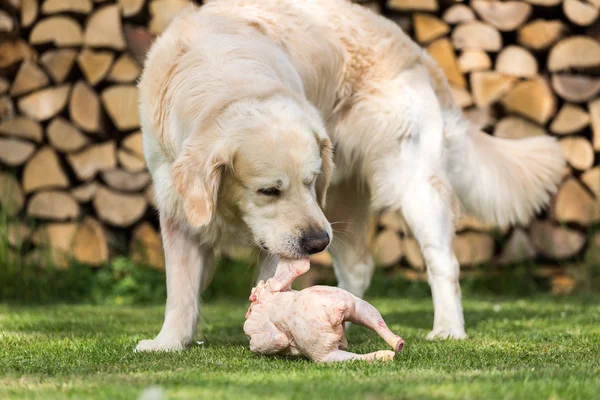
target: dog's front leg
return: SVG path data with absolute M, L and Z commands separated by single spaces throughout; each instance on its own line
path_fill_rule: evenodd
M 200 287 L 203 269 L 212 267 L 208 263 L 214 262 L 211 250 L 200 246 L 198 240 L 185 229 L 172 220 L 165 218 L 161 214 L 161 230 L 166 262 L 167 290 L 167 299 L 164 323 L 160 332 L 154 340 L 144 340 L 138 343 L 135 351 L 162 351 L 181 350 L 191 343 L 198 321 L 200 304 L 199 299 Z

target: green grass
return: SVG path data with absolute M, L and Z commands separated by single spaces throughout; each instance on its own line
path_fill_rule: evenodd
M 392 363 L 318 365 L 307 361 L 259 357 L 249 352 L 242 325 L 247 302 L 216 300 L 205 305 L 204 344 L 179 353 L 134 354 L 132 350 L 138 340 L 152 337 L 160 328 L 163 306 L 118 306 L 84 305 L 34 306 L 0 305 L 0 398 L 77 398 L 136 399 L 142 391 L 151 386 L 161 386 L 169 399 L 278 399 L 282 398 L 311 399 L 341 398 L 346 399 L 449 398 L 568 399 L 597 398 L 600 388 L 600 295 L 557 298 L 542 295 L 518 300 L 473 295 L 465 299 L 465 313 L 470 339 L 462 342 L 429 342 L 423 339 L 432 324 L 431 303 L 427 297 L 407 298 L 370 298 L 371 302 L 379 308 L 393 330 L 402 335 L 407 343 L 404 351 Z M 354 326 L 349 333 L 350 351 L 366 352 L 387 347 L 374 333 Z

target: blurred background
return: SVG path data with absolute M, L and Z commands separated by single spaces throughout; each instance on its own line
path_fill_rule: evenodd
M 78 301 L 121 303 L 161 302 L 165 297 L 163 256 L 150 176 L 146 171 L 139 128 L 136 81 L 140 74 L 144 51 L 154 35 L 161 34 L 173 16 L 193 3 L 185 0 L 0 0 L 0 277 L 0 300 L 21 302 Z M 491 134 L 509 139 L 551 134 L 559 139 L 568 161 L 562 184 L 549 209 L 528 225 L 499 231 L 464 214 L 457 222 L 454 248 L 462 268 L 463 285 L 501 293 L 547 290 L 559 294 L 600 290 L 600 233 L 596 233 L 600 215 L 600 168 L 595 152 L 600 151 L 600 0 L 531 0 L 521 1 L 383 0 L 358 2 L 363 6 L 392 20 L 429 52 L 443 69 L 466 116 Z M 410 290 L 427 292 L 425 267 L 418 248 L 399 215 L 387 212 L 373 220 L 373 245 L 379 266 L 372 290 L 382 294 Z M 246 297 L 251 286 L 258 254 L 247 248 L 221 249 L 222 264 L 205 298 L 222 295 Z M 328 254 L 317 254 L 311 272 L 302 278 L 299 286 L 335 282 Z

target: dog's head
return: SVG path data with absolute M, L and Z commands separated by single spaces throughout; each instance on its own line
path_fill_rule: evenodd
M 332 146 L 314 109 L 303 107 L 283 98 L 277 97 L 269 100 L 237 102 L 219 116 L 210 132 L 204 132 L 189 139 L 182 154 L 174 164 L 173 173 L 176 187 L 182 199 L 183 209 L 190 224 L 199 227 L 209 224 L 216 213 L 237 219 L 247 227 L 256 244 L 276 255 L 287 258 L 298 258 L 324 250 L 330 242 L 332 235 L 331 228 L 320 207 L 324 205 L 327 188 L 333 173 Z

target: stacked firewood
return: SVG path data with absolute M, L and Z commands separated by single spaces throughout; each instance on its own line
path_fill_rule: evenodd
M 162 268 L 164 263 L 155 216 L 151 180 L 145 166 L 137 107 L 138 97 L 136 81 L 141 71 L 140 61 L 143 50 L 136 41 L 137 23 L 155 33 L 160 32 L 175 12 L 190 5 L 183 1 L 166 1 L 122 0 L 117 3 L 87 0 L 13 0 L 4 2 L 6 11 L 0 12 L 0 30 L 3 40 L 0 46 L 0 194 L 2 212 L 10 218 L 6 232 L 10 245 L 35 262 L 43 262 L 47 256 L 59 267 L 68 265 L 69 259 L 99 267 L 113 254 L 126 253 L 157 268 Z
M 114 254 L 131 252 L 138 260 L 143 256 L 154 266 L 162 269 L 163 263 L 150 179 L 143 158 L 137 108 L 136 80 L 141 70 L 140 62 L 147 33 L 157 34 L 163 31 L 173 16 L 191 4 L 188 0 L 0 0 L 0 168 L 0 206 L 9 219 L 8 236 L 12 246 L 30 257 L 41 257 L 38 247 L 49 246 L 54 262 L 65 266 L 69 257 L 90 265 L 101 265 Z M 456 98 L 469 119 L 493 135 L 510 139 L 549 134 L 559 139 L 568 161 L 563 183 L 549 211 L 527 226 L 498 231 L 465 215 L 457 223 L 456 254 L 462 265 L 517 263 L 535 259 L 550 262 L 575 259 L 597 248 L 588 244 L 586 229 L 600 221 L 600 166 L 595 166 L 595 152 L 600 150 L 600 0 L 453 1 L 449 0 L 388 0 L 361 4 L 394 20 L 437 60 L 452 86 Z M 379 263 L 384 266 L 404 265 L 407 276 L 424 269 L 418 246 L 398 214 L 383 214 L 374 245 Z M 330 261 L 322 254 L 316 258 L 326 265 Z
M 567 260 L 593 259 L 598 250 L 597 240 L 588 240 L 587 230 L 600 221 L 600 166 L 596 166 L 595 153 L 600 150 L 600 0 L 457 1 L 419 0 L 388 0 L 382 11 L 399 22 L 436 60 L 447 76 L 457 101 L 463 108 L 468 118 L 490 134 L 505 138 L 522 138 L 540 135 L 551 135 L 557 138 L 562 146 L 568 163 L 561 186 L 548 211 L 542 214 L 528 226 L 497 231 L 465 215 L 457 221 L 457 235 L 454 246 L 458 261 L 464 266 L 486 263 L 501 265 L 527 262 L 532 260 L 556 266 Z M 398 221 L 398 216 L 390 215 L 381 220 L 382 232 L 378 238 L 379 259 L 382 264 L 395 265 L 403 259 L 414 268 L 422 268 L 423 262 L 414 241 Z M 564 268 L 543 267 L 538 272 L 555 276 L 556 291 L 565 286 Z

